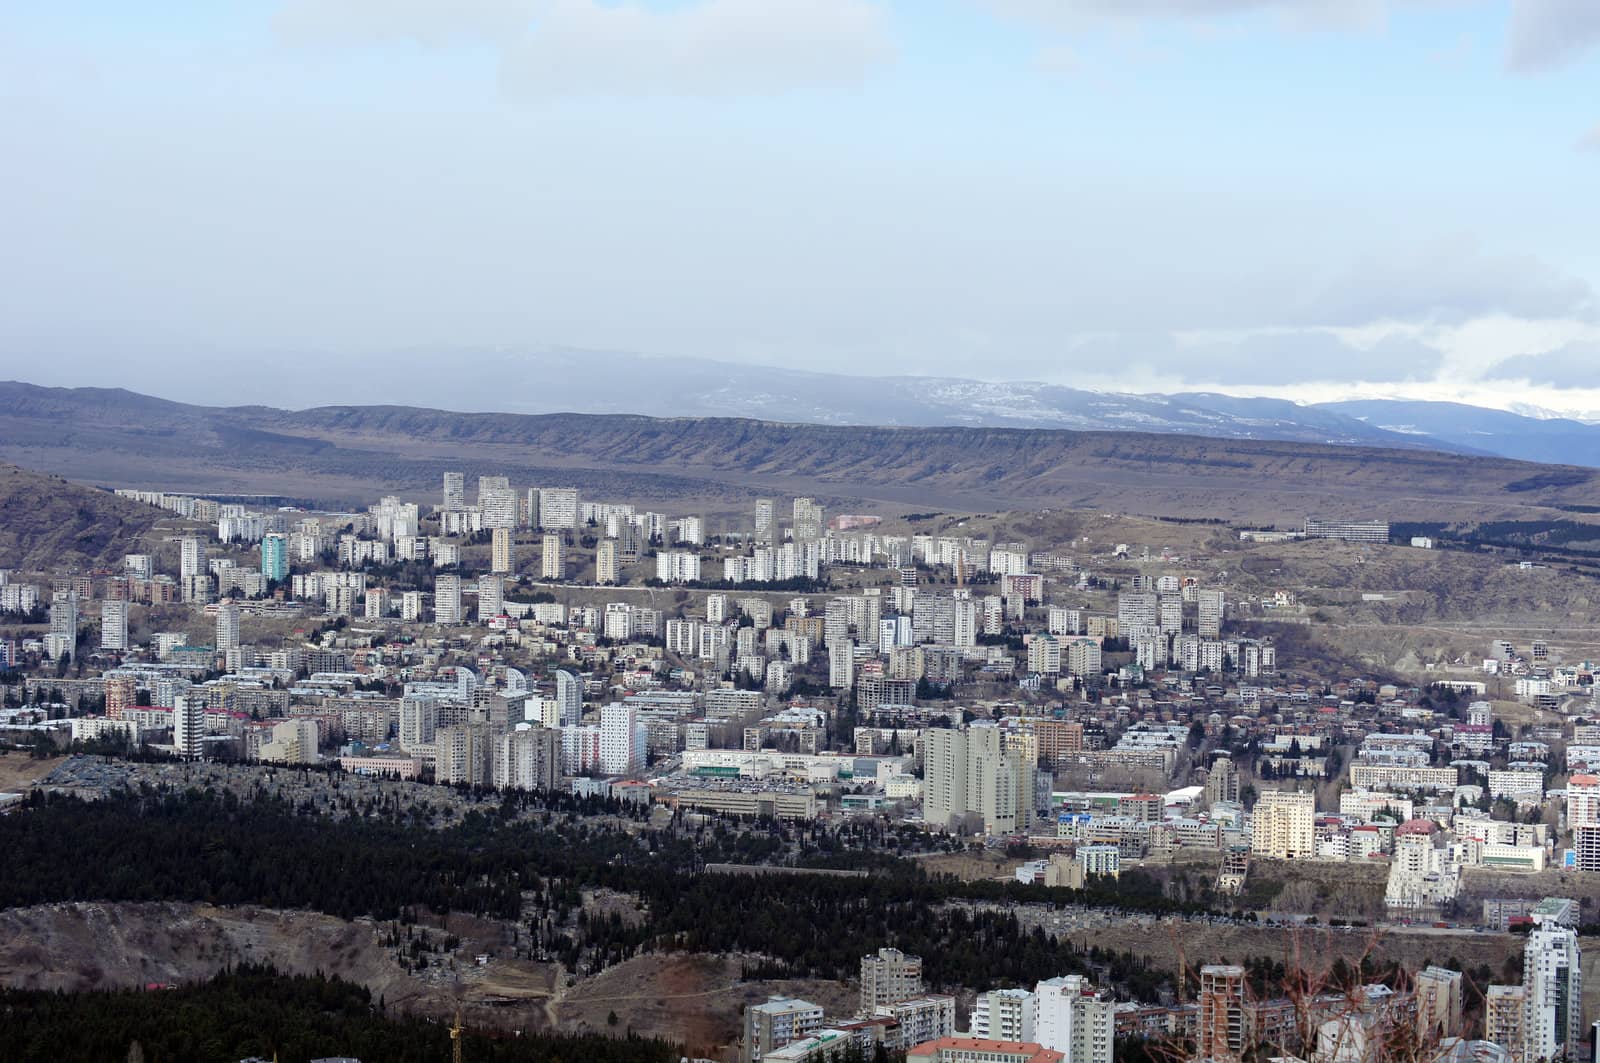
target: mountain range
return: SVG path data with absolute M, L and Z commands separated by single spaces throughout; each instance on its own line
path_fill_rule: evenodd
M 1490 454 L 1532 461 L 1600 466 L 1600 425 L 1560 417 L 1532 416 L 1445 402 L 1370 400 L 1299 404 L 1280 399 L 1197 392 L 1146 394 L 1095 391 L 1039 382 L 994 382 L 939 376 L 861 376 L 703 359 L 564 349 L 527 351 L 475 349 L 402 351 L 339 361 L 346 369 L 334 379 L 303 356 L 264 357 L 261 363 L 279 370 L 251 380 L 260 400 L 297 406 L 307 394 L 326 395 L 325 403 L 359 395 L 363 403 L 431 406 L 463 411 L 493 410 L 509 413 L 637 414 L 658 417 L 732 417 L 829 425 L 998 427 L 1148 432 Z M 201 394 L 226 393 L 226 379 L 214 377 Z M 319 379 L 314 393 L 303 382 Z
M 742 509 L 758 494 L 819 496 L 832 510 L 859 504 L 908 511 L 979 511 L 1064 506 L 1163 516 L 1293 525 L 1309 514 L 1418 520 L 1546 519 L 1600 511 L 1600 471 L 1435 448 L 1401 434 L 1405 447 L 1149 431 L 1093 431 L 1013 427 L 824 425 L 724 417 L 655 418 L 633 414 L 466 413 L 406 406 L 327 406 L 295 411 L 259 406 L 212 407 L 173 402 L 118 389 L 64 389 L 0 383 L 0 458 L 88 483 L 224 495 L 263 494 L 364 506 L 385 492 L 404 491 L 425 500 L 436 495 L 443 471 L 509 475 L 517 485 L 576 485 L 588 495 L 711 513 Z

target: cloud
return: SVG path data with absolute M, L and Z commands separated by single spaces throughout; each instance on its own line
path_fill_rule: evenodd
M 1572 62 L 1600 42 L 1600 4 L 1593 0 L 1514 0 L 1507 44 L 1507 65 L 1514 71 L 1527 73 L 1544 71 Z
M 523 31 L 539 6 L 539 0 L 285 0 L 274 15 L 274 28 L 283 40 L 298 45 L 349 45 L 407 40 L 434 48 L 476 38 L 502 42 Z
M 1385 335 L 1361 344 L 1322 329 L 1270 329 L 1228 335 L 1218 334 L 1117 333 L 1086 338 L 1069 349 L 1065 359 L 1078 371 L 1114 365 L 1123 373 L 1165 380 L 1177 386 L 1239 385 L 1273 387 L 1310 383 L 1393 382 L 1429 379 L 1439 371 L 1444 357 L 1440 351 L 1402 335 Z
M 1579 151 L 1600 151 L 1600 125 L 1597 125 L 1581 138 L 1576 145 Z
M 1261 13 L 1277 15 L 1288 28 L 1317 30 L 1332 29 L 1340 30 L 1361 29 L 1383 24 L 1392 0 L 985 0 L 988 6 L 1002 15 L 1025 18 L 1063 30 L 1086 30 L 1113 24 L 1162 19 L 1202 21 Z
M 631 4 L 607 6 L 590 0 L 553 0 L 542 5 L 533 28 L 508 50 L 502 77 L 509 93 L 528 96 L 653 94 L 707 96 L 740 93 L 776 93 L 793 89 L 858 84 L 894 55 L 884 10 L 867 0 L 706 0 L 667 12 Z
M 1557 349 L 1539 353 L 1520 355 L 1507 359 L 1494 367 L 1487 375 L 1491 380 L 1523 380 L 1536 384 L 1564 387 L 1593 387 L 1600 372 L 1600 340 L 1574 342 Z
M 1369 258 L 1315 286 L 1290 313 L 1289 320 L 1323 326 L 1358 326 L 1380 321 L 1456 323 L 1496 314 L 1535 319 L 1586 316 L 1595 310 L 1595 292 L 1589 284 L 1530 256 L 1487 254 L 1469 241 L 1446 240 Z
M 535 98 L 575 95 L 661 94 L 691 96 L 781 92 L 793 89 L 857 84 L 894 56 L 887 16 L 876 0 L 697 0 L 667 8 L 650 7 L 641 0 L 614 3 L 607 0 L 286 0 L 276 13 L 275 28 L 282 41 L 299 46 L 339 46 L 408 42 L 434 47 L 483 42 L 498 50 L 501 85 L 512 95 Z

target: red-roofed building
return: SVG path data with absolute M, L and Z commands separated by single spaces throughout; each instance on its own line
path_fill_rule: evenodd
M 1066 1057 L 1061 1052 L 1044 1048 L 1036 1042 L 1018 1042 L 966 1037 L 947 1037 L 913 1047 L 907 1051 L 906 1063 L 1064 1063 Z

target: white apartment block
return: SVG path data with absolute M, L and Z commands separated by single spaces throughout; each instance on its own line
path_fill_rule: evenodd
M 686 551 L 662 551 L 657 554 L 656 578 L 667 583 L 678 583 L 699 581 L 701 577 L 701 559 L 698 554 Z
M 1114 1002 L 1094 989 L 1087 979 L 1076 974 L 1037 983 L 1034 992 L 1036 1013 L 1034 1038 L 1042 1047 L 1064 1053 L 1066 1063 L 1112 1063 L 1115 1029 Z
M 124 651 L 128 649 L 128 623 L 129 603 L 124 600 L 107 600 L 102 603 L 100 647 L 107 650 Z
M 543 539 L 543 547 L 541 553 L 541 578 L 547 580 L 560 580 L 565 578 L 564 545 L 560 534 L 546 534 Z
M 1023 1042 L 1035 1041 L 1037 1002 L 1033 993 L 1023 988 L 993 990 L 977 995 L 969 1024 L 971 1036 L 976 1038 Z
M 454 574 L 442 574 L 435 577 L 434 586 L 434 616 L 436 624 L 453 626 L 461 624 L 463 619 L 461 577 Z
M 574 488 L 544 488 L 539 490 L 539 528 L 544 529 L 573 529 L 579 526 L 579 503 L 578 490 Z
M 1294 791 L 1265 791 L 1261 795 L 1252 813 L 1251 852 L 1256 855 L 1277 859 L 1309 859 L 1315 856 L 1315 797 L 1313 793 Z

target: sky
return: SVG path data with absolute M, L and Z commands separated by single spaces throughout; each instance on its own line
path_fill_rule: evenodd
M 1137 391 L 1214 390 L 1316 401 L 1353 397 L 1436 398 L 1600 416 L 1600 0 L 162 0 L 9 0 L 0 10 L 0 377 L 63 385 L 116 385 L 193 402 L 358 402 L 372 373 L 399 366 L 425 404 L 430 374 L 472 372 L 473 351 L 611 350 L 857 374 L 941 375 Z M 550 387 L 626 388 L 599 375 Z

